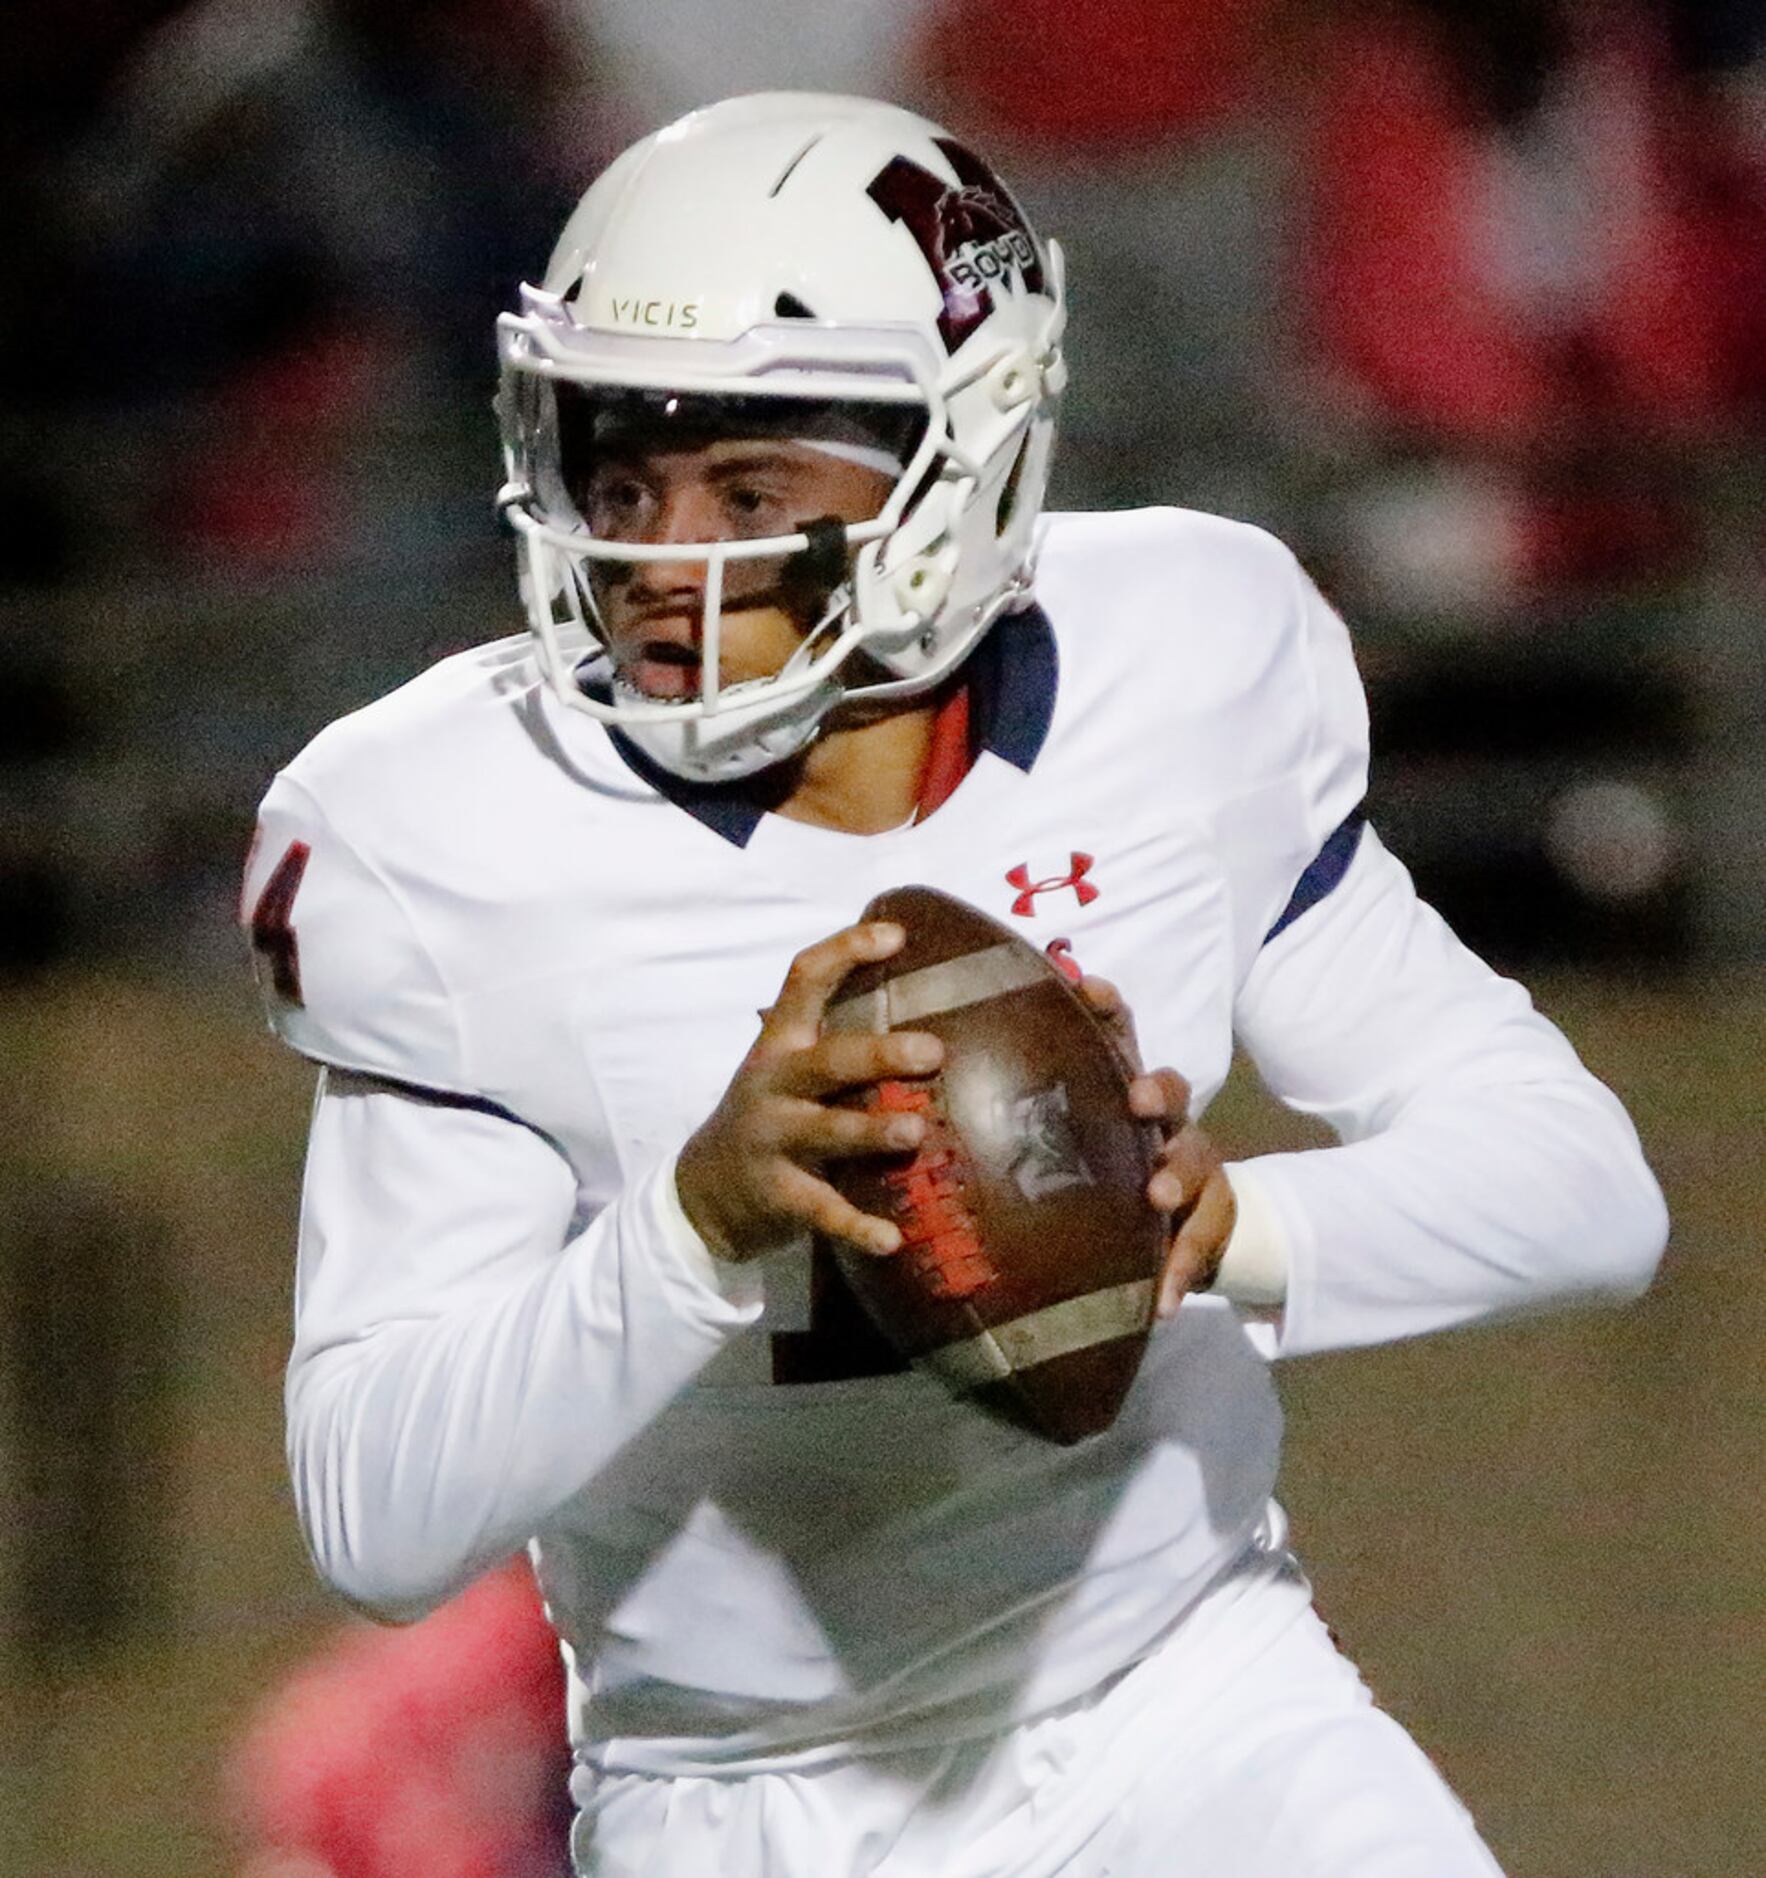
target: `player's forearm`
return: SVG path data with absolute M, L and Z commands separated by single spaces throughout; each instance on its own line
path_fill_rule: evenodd
M 1281 1217 L 1289 1262 L 1278 1349 L 1289 1355 L 1394 1340 L 1582 1300 L 1624 1299 L 1644 1289 L 1655 1269 L 1667 1231 L 1664 1204 L 1619 1104 L 1591 1078 L 1499 1088 L 1442 1089 L 1419 1098 L 1381 1135 L 1343 1147 L 1258 1158 L 1248 1168 Z
M 333 1319 L 307 1328 L 287 1380 L 289 1456 L 296 1498 L 311 1551 L 324 1576 L 350 1600 L 391 1617 L 415 1616 L 522 1543 L 661 1410 L 758 1308 L 709 1284 L 672 1238 L 667 1167 L 639 1182 L 563 1249 L 538 1268 L 450 1286 L 422 1317 L 388 1316 L 350 1335 Z
M 1369 829 L 1340 885 L 1264 951 L 1240 994 L 1239 1031 L 1273 1090 L 1291 1105 L 1327 1120 L 1348 1146 L 1250 1161 L 1245 1170 L 1280 1221 L 1288 1272 L 1280 1348 L 1286 1353 L 1395 1339 L 1587 1296 L 1630 1296 L 1647 1283 L 1667 1233 L 1664 1205 L 1623 1109 L 1516 984 L 1498 976 L 1458 942 Z

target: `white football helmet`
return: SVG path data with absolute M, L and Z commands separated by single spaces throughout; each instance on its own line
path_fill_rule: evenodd
M 524 599 L 547 681 L 563 703 L 616 726 L 667 771 L 698 781 L 733 780 L 797 754 L 841 700 L 903 698 L 929 689 L 957 667 L 1000 613 L 1025 602 L 1064 369 L 1060 346 L 1065 317 L 1059 249 L 1040 243 L 992 170 L 930 122 L 892 105 L 845 97 L 781 93 L 736 98 L 689 115 L 624 152 L 592 186 L 565 227 L 541 287 L 523 286 L 520 310 L 499 320 L 506 482 L 499 503 L 518 535 Z M 891 471 L 894 487 L 876 519 L 840 528 L 805 517 L 805 533 L 665 546 L 595 537 L 573 499 L 568 451 L 636 412 L 658 422 L 680 409 L 695 412 L 695 432 L 788 435 Z M 591 573 L 596 563 L 704 562 L 698 696 L 659 700 L 619 680 L 599 629 Z M 719 628 L 727 565 L 764 556 L 782 567 L 817 570 L 815 613 L 800 649 L 775 676 L 719 685 Z

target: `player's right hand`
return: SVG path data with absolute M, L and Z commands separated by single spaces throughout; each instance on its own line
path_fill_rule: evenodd
M 875 1113 L 834 1105 L 827 1099 L 842 1091 L 890 1079 L 929 1075 L 943 1062 L 943 1045 L 924 1032 L 821 1032 L 822 1013 L 849 972 L 857 965 L 890 957 L 906 942 L 903 928 L 892 922 L 866 922 L 838 932 L 797 954 L 774 1005 L 763 1016 L 761 1034 L 714 1110 L 681 1150 L 675 1180 L 684 1211 L 715 1256 L 744 1261 L 808 1230 L 838 1237 L 867 1252 L 884 1256 L 899 1249 L 902 1237 L 893 1223 L 861 1213 L 815 1171 L 829 1159 L 910 1151 L 920 1144 L 926 1124 L 917 1115 Z

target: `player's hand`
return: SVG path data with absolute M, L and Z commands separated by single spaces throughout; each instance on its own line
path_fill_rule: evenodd
M 845 1090 L 890 1079 L 931 1075 L 943 1061 L 943 1045 L 927 1032 L 821 1034 L 822 1014 L 847 974 L 858 964 L 890 957 L 905 943 L 905 931 L 893 922 L 870 922 L 848 927 L 798 954 L 776 1001 L 763 1015 L 761 1034 L 708 1120 L 690 1138 L 677 1161 L 676 1184 L 683 1208 L 715 1256 L 743 1262 L 807 1230 L 838 1237 L 869 1253 L 883 1255 L 899 1250 L 902 1235 L 893 1223 L 860 1212 L 814 1170 L 831 1159 L 910 1151 L 920 1145 L 926 1123 L 914 1114 L 875 1114 L 831 1104 L 826 1098 Z
M 1189 1115 L 1190 1089 L 1185 1079 L 1171 1068 L 1143 1071 L 1131 1014 L 1114 984 L 1100 978 L 1082 977 L 1079 986 L 1081 996 L 1106 1025 L 1133 1074 L 1127 1095 L 1134 1115 L 1159 1124 L 1165 1139 L 1159 1163 L 1147 1185 L 1148 1201 L 1171 1221 L 1172 1230 L 1157 1292 L 1156 1315 L 1169 1317 L 1189 1291 L 1205 1290 L 1213 1283 L 1235 1222 L 1236 1204 L 1217 1148 Z

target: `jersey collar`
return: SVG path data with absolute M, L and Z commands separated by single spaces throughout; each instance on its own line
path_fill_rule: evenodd
M 1058 656 L 1053 630 L 1040 606 L 1001 618 L 987 633 L 962 670 L 971 690 L 970 731 L 972 757 L 987 749 L 1028 775 L 1044 745 L 1052 720 L 1058 682 Z M 705 784 L 688 781 L 662 769 L 615 729 L 608 736 L 623 762 L 648 785 L 734 846 L 745 847 L 777 797 L 766 773 L 737 783 Z

